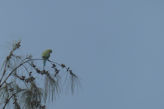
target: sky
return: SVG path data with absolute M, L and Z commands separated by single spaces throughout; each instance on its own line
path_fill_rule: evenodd
M 5 56 L 8 52 L 12 41 L 20 39 L 22 40 L 22 47 L 20 51 L 23 53 L 31 53 L 35 57 L 40 57 L 42 51 L 48 48 L 54 49 L 52 54 L 56 61 L 64 63 L 72 68 L 75 73 L 80 77 L 81 87 L 73 96 L 70 94 L 64 94 L 57 98 L 55 102 L 48 104 L 48 109 L 118 109 L 164 109 L 164 37 L 164 6 L 164 1 L 160 0 L 0 0 L 0 51 L 1 57 L 0 61 L 2 61 Z

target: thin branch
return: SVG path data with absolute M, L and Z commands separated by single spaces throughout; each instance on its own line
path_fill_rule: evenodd
M 12 74 L 20 67 L 24 64 L 30 61 L 37 60 L 43 60 L 41 59 L 31 59 L 27 60 L 23 62 L 13 69 L 5 79 L 0 85 L 1 88 L 3 85 Z
M 13 97 L 18 93 L 20 92 L 17 92 L 13 94 L 7 99 L 6 98 L 5 106 L 4 104 L 3 109 L 5 109 L 5 108 L 11 99 Z

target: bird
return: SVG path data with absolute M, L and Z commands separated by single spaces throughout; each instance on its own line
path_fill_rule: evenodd
M 43 63 L 43 70 L 46 64 L 46 62 L 49 58 L 51 53 L 52 53 L 52 49 L 45 49 L 47 50 L 43 51 L 42 55 Z

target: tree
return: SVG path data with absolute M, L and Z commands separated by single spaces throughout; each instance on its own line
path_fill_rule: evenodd
M 71 69 L 64 64 L 60 64 L 56 62 L 51 60 L 47 60 L 47 64 L 48 70 L 42 69 L 40 64 L 39 61 L 43 61 L 43 59 L 35 59 L 30 55 L 23 56 L 17 55 L 16 51 L 21 47 L 21 41 L 18 41 L 13 44 L 12 50 L 9 53 L 9 54 L 5 59 L 2 66 L 0 73 L 1 73 L 0 82 L 0 108 L 3 109 L 9 108 L 16 109 L 46 109 L 46 103 L 49 101 L 53 101 L 56 96 L 60 94 L 63 90 L 65 87 L 68 91 L 68 85 L 73 94 L 74 90 L 78 83 L 78 77 L 73 73 Z

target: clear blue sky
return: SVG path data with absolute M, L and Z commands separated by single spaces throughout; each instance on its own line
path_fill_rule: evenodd
M 68 65 L 80 76 L 82 87 L 74 96 L 66 95 L 61 96 L 56 102 L 49 105 L 49 109 L 164 109 L 164 12 L 164 1 L 160 0 L 0 0 L 0 44 L 1 56 L 4 56 L 8 52 L 9 42 L 16 39 L 22 39 L 23 48 L 21 50 L 26 53 L 31 53 L 36 57 L 40 57 L 40 53 L 47 48 L 52 48 L 57 61 L 66 63 Z

